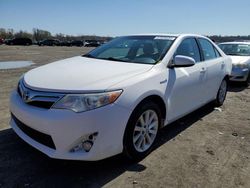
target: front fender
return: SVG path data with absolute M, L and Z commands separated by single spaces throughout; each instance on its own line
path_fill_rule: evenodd
M 112 89 L 118 88 L 122 88 L 123 89 L 123 93 L 121 95 L 115 103 L 126 108 L 129 108 L 129 110 L 133 111 L 140 102 L 146 98 L 153 95 L 159 96 L 164 102 L 167 110 L 167 103 L 166 92 L 168 82 L 168 78 L 169 74 L 168 73 L 168 69 L 164 68 L 165 69 L 161 68 L 158 69 L 157 67 L 145 73 L 129 79 L 122 83 L 118 85 L 113 87 Z

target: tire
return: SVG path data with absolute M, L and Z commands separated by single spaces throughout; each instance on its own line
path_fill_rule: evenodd
M 250 81 L 250 73 L 249 71 L 248 76 L 246 80 L 246 81 L 243 82 L 244 87 L 245 86 L 248 86 Z
M 218 106 L 222 106 L 226 98 L 227 91 L 228 87 L 228 81 L 224 78 L 221 83 L 218 91 L 216 97 L 215 102 L 215 106 L 220 107 Z
M 142 103 L 135 109 L 130 118 L 127 125 L 125 132 L 123 141 L 124 149 L 123 153 L 130 159 L 137 161 L 142 159 L 148 155 L 151 152 L 154 145 L 156 141 L 158 135 L 158 131 L 160 127 L 162 116 L 160 109 L 158 105 L 150 101 Z M 148 118 L 148 124 L 146 121 L 146 116 L 150 118 Z M 151 122 L 149 121 L 151 118 Z

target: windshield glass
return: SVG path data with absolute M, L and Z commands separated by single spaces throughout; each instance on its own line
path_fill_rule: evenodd
M 155 64 L 164 57 L 164 56 L 169 49 L 176 37 L 166 36 L 129 36 L 127 37 L 120 37 L 116 38 L 109 42 L 95 49 L 84 56 L 87 57 L 99 59 L 103 59 L 115 61 L 126 62 L 136 63 L 149 64 Z
M 242 56 L 250 56 L 250 44 L 219 44 L 219 47 L 223 50 L 225 54 L 229 55 Z

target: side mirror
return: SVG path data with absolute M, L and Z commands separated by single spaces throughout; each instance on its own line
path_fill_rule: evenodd
M 193 58 L 186 56 L 179 55 L 175 56 L 175 57 L 172 63 L 169 67 L 171 68 L 176 67 L 189 67 L 194 65 L 195 64 L 195 60 Z

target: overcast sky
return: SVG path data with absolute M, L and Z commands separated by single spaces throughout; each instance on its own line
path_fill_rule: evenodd
M 202 0 L 113 0 L 22 0 L 0 0 L 0 28 L 12 28 L 17 31 L 20 30 L 32 31 L 32 28 L 38 28 L 47 30 L 53 33 L 60 33 L 77 35 L 82 34 L 92 34 L 106 36 L 115 36 L 140 33 L 194 33 L 208 35 L 250 35 L 250 0 L 212 0 L 208 1 Z

